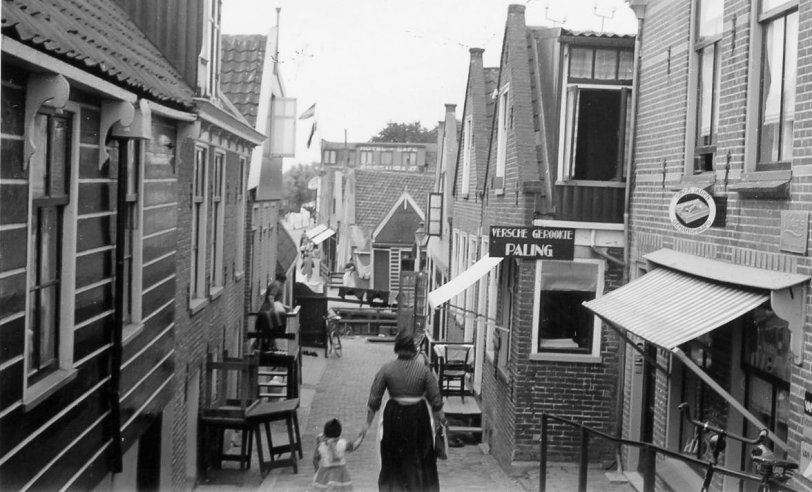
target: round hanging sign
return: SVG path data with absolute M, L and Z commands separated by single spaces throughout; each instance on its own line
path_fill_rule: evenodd
M 689 234 L 699 234 L 707 230 L 715 220 L 716 216 L 716 205 L 712 196 L 701 188 L 692 187 L 681 190 L 672 197 L 669 208 L 669 214 L 670 220 L 675 229 L 681 232 Z

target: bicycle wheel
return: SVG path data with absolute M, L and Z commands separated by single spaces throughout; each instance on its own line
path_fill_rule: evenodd
M 342 347 L 340 335 L 335 331 L 332 335 L 332 346 L 333 350 L 338 358 L 342 357 Z

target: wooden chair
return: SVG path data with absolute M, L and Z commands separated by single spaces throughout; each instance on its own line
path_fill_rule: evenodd
M 460 395 L 462 403 L 464 402 L 465 390 L 465 377 L 470 371 L 470 366 L 469 362 L 472 346 L 468 345 L 455 345 L 449 344 L 444 346 L 444 353 L 440 363 L 440 383 L 446 397 L 455 394 Z M 458 384 L 452 386 L 451 383 L 458 381 Z
M 249 411 L 260 402 L 256 397 L 257 389 L 257 357 L 239 358 L 229 358 L 225 352 L 222 360 L 216 361 L 210 352 L 206 359 L 204 395 L 203 404 L 200 411 L 200 421 L 202 425 L 202 442 L 201 447 L 204 451 L 204 472 L 211 467 L 220 468 L 223 461 L 237 461 L 241 470 L 250 468 L 252 448 L 252 434 L 256 439 L 261 463 L 263 459 L 260 441 L 259 428 L 247 418 Z M 224 448 L 225 430 L 241 431 L 241 441 L 238 454 L 228 453 Z

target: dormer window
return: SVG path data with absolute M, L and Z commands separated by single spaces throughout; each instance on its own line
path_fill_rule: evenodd
M 567 63 L 564 78 L 564 89 L 562 96 L 561 129 L 559 139 L 559 179 L 563 181 L 579 180 L 584 181 L 621 181 L 624 176 L 624 161 L 629 149 L 628 129 L 630 122 L 630 111 L 633 65 L 633 51 L 629 49 L 572 46 L 567 49 L 565 59 Z
M 203 33 L 203 40 L 198 65 L 198 89 L 201 96 L 217 97 L 219 85 L 220 59 L 220 33 L 221 7 L 220 0 L 204 0 Z

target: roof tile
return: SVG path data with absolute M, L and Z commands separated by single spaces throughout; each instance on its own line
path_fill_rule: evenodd
M 224 35 L 221 42 L 222 46 L 221 65 L 221 89 L 252 125 L 256 125 L 263 73 L 266 43 L 266 35 Z
M 369 232 L 374 231 L 392 208 L 405 190 L 408 192 L 425 213 L 427 202 L 428 193 L 433 190 L 434 178 L 434 173 L 420 173 L 404 172 L 355 170 L 355 177 L 355 204 L 356 224 Z

